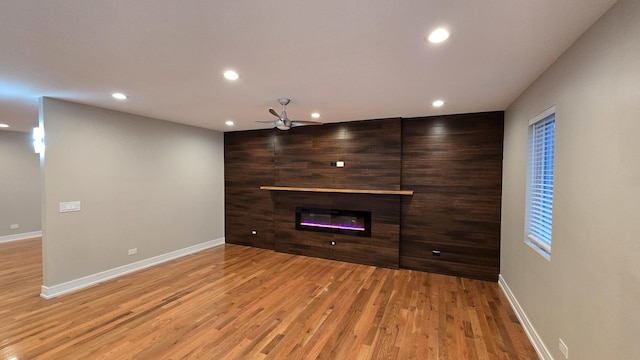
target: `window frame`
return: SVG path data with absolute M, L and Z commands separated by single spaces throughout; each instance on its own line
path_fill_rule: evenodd
M 525 221 L 525 243 L 537 252 L 547 260 L 551 260 L 552 231 L 553 217 L 554 180 L 555 174 L 555 141 L 556 107 L 554 105 L 536 116 L 529 120 L 527 129 L 528 133 L 527 140 L 527 163 L 526 186 Z M 536 153 L 541 155 L 536 157 L 535 147 L 545 147 L 549 139 L 543 132 L 542 139 L 536 132 L 536 125 L 543 125 L 540 131 L 544 132 L 549 124 L 550 121 L 553 124 L 552 143 L 549 165 L 549 154 L 545 151 Z M 549 231 L 531 231 L 533 215 L 534 200 L 538 208 L 547 207 L 541 215 L 545 217 L 534 222 L 539 229 L 542 224 Z M 548 197 L 548 194 L 534 196 L 534 188 L 540 189 L 542 186 L 548 188 L 542 191 L 549 192 L 548 187 L 549 176 L 541 173 L 547 172 L 551 169 L 550 201 L 540 200 L 542 196 Z M 542 232 L 546 232 L 548 236 L 548 241 L 540 239 Z

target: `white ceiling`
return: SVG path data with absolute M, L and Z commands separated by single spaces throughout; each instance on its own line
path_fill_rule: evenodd
M 172 0 L 0 0 L 0 122 L 12 126 L 7 130 L 28 131 L 38 123 L 38 96 L 48 96 L 221 131 L 269 128 L 254 121 L 275 119 L 266 111 L 270 106 L 280 110 L 276 98 L 291 97 L 287 112 L 291 119 L 310 120 L 310 112 L 321 112 L 321 121 L 330 122 L 391 117 L 409 117 L 484 111 L 503 110 L 596 20 L 614 4 L 615 0 L 336 0 L 309 1 L 293 0 L 180 1 Z M 440 45 L 427 44 L 424 39 L 429 31 L 441 25 L 451 30 L 450 40 Z M 229 67 L 239 72 L 241 79 L 232 83 L 221 76 Z M 109 94 L 118 90 L 130 96 L 126 102 L 116 101 Z M 437 98 L 447 102 L 437 110 L 430 103 Z M 225 126 L 225 120 L 234 120 L 235 127 Z

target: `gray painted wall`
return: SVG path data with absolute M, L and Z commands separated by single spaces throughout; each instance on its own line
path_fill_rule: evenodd
M 41 201 L 39 155 L 34 152 L 32 145 L 32 136 L 28 133 L 0 130 L 0 237 L 5 236 L 33 232 L 41 230 Z M 10 224 L 19 224 L 19 229 L 10 229 Z
M 505 123 L 502 224 L 501 273 L 548 349 L 555 359 L 565 359 L 558 350 L 558 339 L 562 338 L 569 348 L 570 359 L 640 359 L 640 238 L 640 60 L 640 0 L 621 0 L 595 24 L 507 109 Z M 553 217 L 553 239 L 551 260 L 547 261 L 524 243 L 525 182 L 527 155 L 527 121 L 555 103 L 556 107 L 556 132 L 555 187 Z
M 41 100 L 40 116 L 45 129 L 46 151 L 43 161 L 44 192 L 43 217 L 43 269 L 45 286 L 52 286 L 145 259 L 224 237 L 224 150 L 222 133 L 48 98 Z M 81 212 L 59 213 L 59 202 L 81 201 Z M 131 248 L 138 248 L 138 255 L 128 256 L 126 251 Z

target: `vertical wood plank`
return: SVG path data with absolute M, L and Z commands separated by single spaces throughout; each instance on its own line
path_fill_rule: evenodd
M 402 158 L 402 188 L 415 190 L 414 196 L 402 198 L 400 266 L 406 268 L 496 281 L 499 270 L 503 116 L 503 112 L 440 116 L 424 118 L 403 119 L 402 132 L 403 143 Z M 432 255 L 434 250 L 440 251 L 439 258 Z

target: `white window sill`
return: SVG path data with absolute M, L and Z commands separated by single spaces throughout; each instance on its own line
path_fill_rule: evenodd
M 542 249 L 536 244 L 533 242 L 527 237 L 525 240 L 525 243 L 540 255 L 545 259 L 550 262 L 551 258 L 551 255 Z

